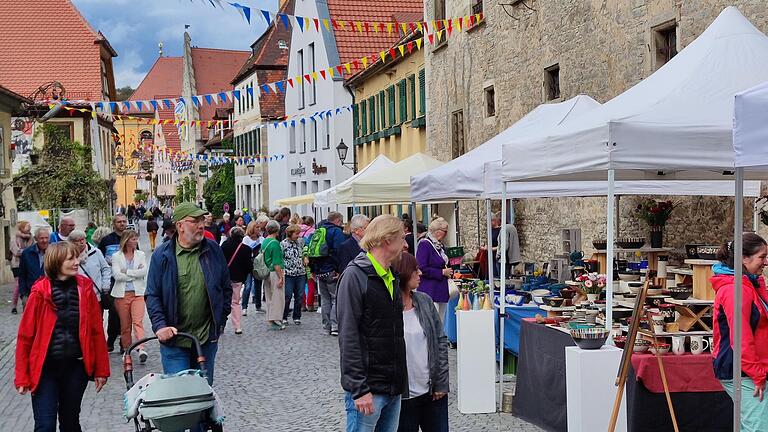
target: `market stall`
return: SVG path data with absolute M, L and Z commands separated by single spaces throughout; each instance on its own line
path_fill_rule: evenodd
M 743 178 L 741 171 L 734 169 L 733 128 L 733 95 L 758 83 L 768 80 L 768 38 L 758 30 L 734 7 L 728 7 L 704 32 L 673 59 L 649 77 L 602 106 L 539 136 L 522 138 L 503 147 L 503 177 L 505 181 L 558 180 L 588 180 L 607 179 L 607 262 L 614 262 L 614 189 L 616 180 L 651 179 L 702 180 L 731 179 L 736 171 L 738 181 Z M 740 380 L 740 328 L 734 339 L 735 350 L 734 373 L 736 381 Z M 605 327 L 611 328 L 613 320 L 613 301 L 607 301 Z M 734 248 L 740 249 L 742 223 L 736 223 Z M 734 402 L 734 429 L 738 428 L 740 415 L 738 398 Z M 743 207 L 736 204 L 736 221 L 743 221 Z M 613 282 L 606 286 L 606 298 L 613 300 Z M 607 267 L 607 279 L 613 281 L 613 265 Z M 736 196 L 741 198 L 741 183 L 737 181 Z M 735 322 L 740 323 L 741 310 L 737 308 Z M 740 267 L 735 278 L 740 282 Z M 542 152 L 552 157 L 540 158 Z
M 372 161 L 351 177 L 335 186 L 320 192 L 315 193 L 315 206 L 322 208 L 339 207 L 336 198 L 336 192 L 339 187 L 343 187 L 359 179 L 363 179 L 372 174 L 392 167 L 395 163 L 384 155 L 379 155 Z

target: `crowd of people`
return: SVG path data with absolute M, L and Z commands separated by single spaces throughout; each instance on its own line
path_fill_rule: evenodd
M 345 225 L 342 213 L 332 212 L 316 224 L 312 217 L 295 215 L 287 208 L 256 214 L 236 210 L 232 216 L 226 212 L 218 223 L 211 214 L 192 203 L 181 203 L 158 221 L 151 210 L 146 214 L 150 251 L 141 251 L 138 232 L 129 228 L 130 216 L 121 212 L 113 216 L 110 229 L 89 224 L 87 233 L 76 228 L 74 219 L 62 217 L 55 232 L 20 221 L 16 228 L 12 266 L 17 282 L 12 313 L 23 307 L 17 350 L 15 385 L 21 394 L 31 392 L 35 424 L 48 431 L 58 420 L 64 430 L 79 430 L 79 408 L 88 380 L 95 380 L 98 392 L 109 378 L 109 353 L 115 351 L 115 341 L 121 354 L 146 334 L 143 324 L 145 312 L 161 344 L 159 352 L 164 374 L 197 367 L 190 340 L 174 338 L 178 332 L 192 333 L 200 342 L 206 359 L 207 379 L 213 385 L 217 345 L 228 324 L 235 335 L 243 335 L 242 317 L 248 315 L 249 305 L 262 316 L 268 329 L 278 331 L 302 324 L 302 312 L 320 310 L 323 333 L 339 339 L 341 384 L 345 391 L 348 431 L 448 431 L 448 341 L 441 328 L 451 272 L 442 244 L 448 225 L 443 218 L 435 218 L 427 228 L 419 224 L 416 240 L 410 231 L 414 223 L 407 217 L 353 215 Z M 136 351 L 140 362 L 146 362 L 150 354 L 140 345 Z M 107 329 L 104 333 L 102 310 L 106 311 Z M 417 242 L 417 253 L 408 253 Z

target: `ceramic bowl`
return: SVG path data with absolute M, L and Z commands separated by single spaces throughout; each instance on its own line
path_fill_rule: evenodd
M 631 293 L 636 295 L 639 294 L 643 286 L 643 283 L 639 282 L 631 282 L 627 284 Z
M 663 294 L 663 290 L 660 286 L 650 285 L 649 286 L 646 293 L 649 296 L 656 296 L 661 295 Z
M 546 300 L 547 305 L 551 307 L 559 307 L 563 304 L 564 300 L 562 297 L 548 297 L 544 299 Z
M 636 339 L 635 342 L 633 349 L 633 352 L 638 353 L 642 353 L 647 352 L 650 346 L 650 342 L 646 340 L 640 339 Z
M 619 273 L 618 276 L 621 281 L 632 282 L 638 281 L 640 279 L 640 275 L 638 272 L 637 274 L 633 273 Z
M 560 296 L 564 299 L 572 299 L 576 294 L 576 290 L 575 290 L 571 288 L 564 288 L 560 290 Z
M 651 345 L 648 350 L 653 354 L 665 354 L 669 352 L 670 348 L 670 344 L 666 343 L 659 343 L 655 345 Z
M 633 310 L 628 308 L 621 308 L 617 307 L 613 309 L 612 314 L 614 320 L 619 320 L 623 318 L 628 318 L 632 316 Z
M 578 347 L 584 350 L 593 350 L 600 349 L 605 343 L 607 339 L 607 335 L 599 338 L 581 338 L 572 336 L 573 341 L 575 342 Z
M 622 335 L 623 336 L 614 336 L 613 340 L 614 344 L 617 348 L 624 349 L 627 339 L 627 337 Z
M 540 289 L 535 289 L 531 291 L 530 292 L 532 296 L 538 297 L 542 297 L 551 296 L 551 292 L 547 289 L 539 288 Z
M 681 287 L 673 287 L 666 290 L 665 294 L 677 300 L 687 300 L 692 294 L 694 290 L 690 287 Z

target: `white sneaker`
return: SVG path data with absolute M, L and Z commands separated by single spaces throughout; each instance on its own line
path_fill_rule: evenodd
M 143 349 L 139 349 L 139 359 L 142 364 L 146 362 L 148 357 L 148 356 L 147 352 Z
M 242 316 L 247 316 L 247 309 L 243 309 L 242 312 Z

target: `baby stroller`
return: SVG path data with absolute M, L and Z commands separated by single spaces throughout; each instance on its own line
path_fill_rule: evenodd
M 220 409 L 215 395 L 206 378 L 205 358 L 202 353 L 199 341 L 193 335 L 179 332 L 176 336 L 191 339 L 197 355 L 198 370 L 190 370 L 168 375 L 150 373 L 137 382 L 133 381 L 133 367 L 131 353 L 136 347 L 148 341 L 157 340 L 156 336 L 142 339 L 132 344 L 126 351 L 123 358 L 125 378 L 127 389 L 124 400 L 124 409 L 126 418 L 133 419 L 136 432 L 160 431 L 165 432 L 180 432 L 188 429 L 197 430 L 199 425 L 203 425 L 205 431 L 222 432 Z

